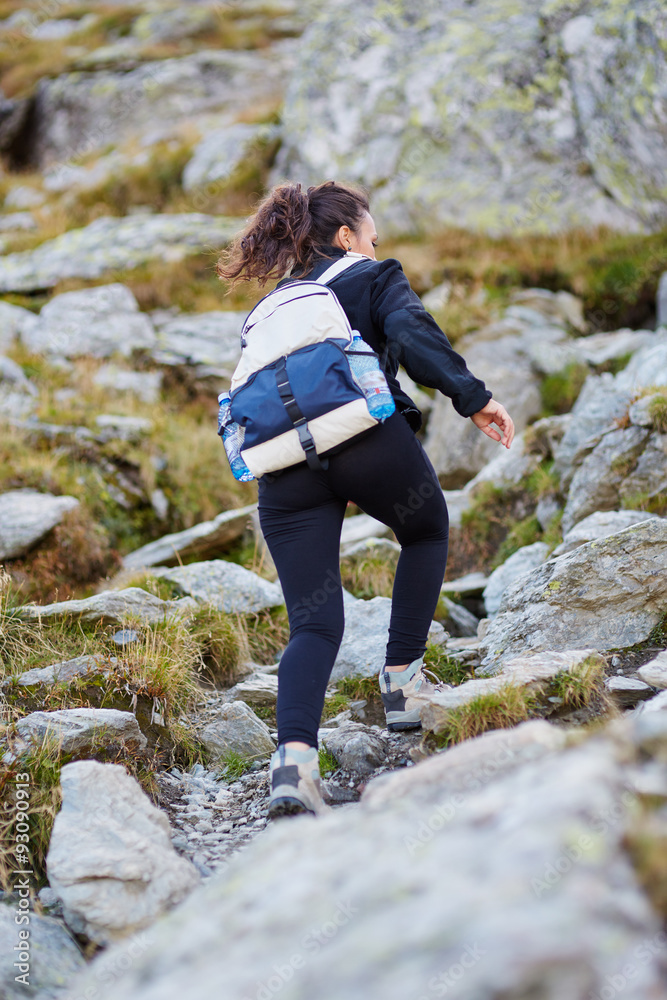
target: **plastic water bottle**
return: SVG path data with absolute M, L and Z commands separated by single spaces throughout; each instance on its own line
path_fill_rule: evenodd
M 353 338 L 346 351 L 353 377 L 366 397 L 369 412 L 379 421 L 383 421 L 395 411 L 395 403 L 384 374 L 381 369 L 377 355 L 355 330 L 353 332 Z
M 233 475 L 238 481 L 249 481 L 255 478 L 240 454 L 245 434 L 244 428 L 231 419 L 231 402 L 229 392 L 223 392 L 218 397 L 219 408 L 218 413 L 218 433 L 222 438 Z

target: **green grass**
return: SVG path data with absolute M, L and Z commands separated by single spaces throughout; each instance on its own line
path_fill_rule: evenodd
M 491 730 L 506 728 L 512 728 L 536 714 L 537 700 L 535 696 L 524 689 L 508 683 L 497 691 L 479 695 L 466 704 L 452 710 L 447 716 L 446 725 L 437 733 L 428 735 L 427 742 L 438 748 L 443 748 L 480 735 Z
M 339 767 L 338 760 L 328 751 L 323 747 L 319 747 L 318 756 L 320 774 L 324 776 L 329 772 L 335 772 Z
M 437 675 L 440 681 L 456 686 L 471 678 L 471 672 L 463 665 L 449 656 L 443 647 L 428 643 L 424 657 L 424 666 Z
M 344 557 L 341 561 L 341 578 L 343 587 L 359 598 L 370 599 L 376 596 L 391 597 L 392 593 L 398 554 L 384 555 L 374 554 L 372 547 L 366 552 L 350 557 Z
M 605 669 L 605 661 L 600 655 L 594 655 L 587 658 L 573 669 L 560 671 L 549 683 L 548 695 L 562 698 L 562 708 L 576 708 L 583 707 L 591 703 L 596 698 L 606 698 L 604 689 Z
M 543 410 L 541 416 L 543 417 L 570 412 L 589 373 L 588 365 L 577 363 L 571 363 L 562 372 L 552 375 L 546 376 L 541 383 L 540 388 Z
M 655 429 L 661 433 L 667 433 L 667 395 L 660 393 L 653 396 L 650 401 L 648 408 L 649 416 Z

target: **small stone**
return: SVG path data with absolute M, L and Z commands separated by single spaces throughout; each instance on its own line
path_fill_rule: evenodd
M 232 751 L 247 757 L 265 756 L 273 752 L 275 746 L 266 724 L 242 701 L 234 701 L 230 703 L 221 705 L 219 718 L 205 727 L 201 733 L 201 738 L 209 752 L 223 759 L 226 752 Z
M 663 651 L 650 661 L 639 668 L 638 674 L 642 681 L 654 688 L 661 689 L 667 689 L 667 651 Z
M 139 632 L 129 629 L 120 630 L 112 636 L 112 640 L 116 646 L 124 648 L 138 642 L 141 637 Z

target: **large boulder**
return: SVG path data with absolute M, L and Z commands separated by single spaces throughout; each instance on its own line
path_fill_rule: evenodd
M 611 994 L 611 983 L 624 982 L 623 996 L 635 1000 L 661 997 L 664 991 L 661 955 L 664 941 L 661 919 L 642 890 L 626 847 L 626 836 L 636 816 L 637 797 L 631 788 L 654 773 L 646 763 L 636 766 L 627 739 L 603 735 L 567 749 L 540 733 L 532 738 L 536 753 L 524 752 L 514 767 L 493 766 L 493 753 L 502 758 L 501 747 L 491 748 L 488 772 L 476 785 L 469 781 L 476 762 L 433 775 L 434 759 L 400 771 L 401 787 L 379 802 L 372 798 L 318 817 L 271 824 L 222 872 L 211 877 L 153 927 L 148 949 L 107 981 L 100 973 L 121 951 L 115 945 L 69 985 L 73 996 L 102 1000 L 165 1000 L 285 996 L 293 1000 L 364 1000 L 372 995 L 388 1000 L 449 995 L 465 1000 L 496 997 L 582 1000 Z
M 667 520 L 656 517 L 633 525 L 609 536 L 586 543 L 566 554 L 553 558 L 517 581 L 506 590 L 498 614 L 489 624 L 480 646 L 484 655 L 482 673 L 495 673 L 508 658 L 528 651 L 559 650 L 588 647 L 600 650 L 628 647 L 644 640 L 663 618 L 667 607 Z
M 188 255 L 199 252 L 207 245 L 221 246 L 229 241 L 239 228 L 238 221 L 196 213 L 176 214 L 98 218 L 82 229 L 70 230 L 39 245 L 36 249 L 8 254 L 0 258 L 0 292 L 19 291 L 27 292 L 50 288 L 68 278 L 97 278 L 111 271 L 134 268 L 155 259 L 179 260 Z
M 111 624 L 123 624 L 127 621 L 137 621 L 143 624 L 153 624 L 180 617 L 192 611 L 195 603 L 190 597 L 179 600 L 166 601 L 138 587 L 130 587 L 120 590 L 104 591 L 88 598 L 58 602 L 46 605 L 29 604 L 22 607 L 17 613 L 23 620 L 79 620 L 85 622 Z
M 5 1000 L 22 1000 L 39 995 L 48 1000 L 61 994 L 75 973 L 85 968 L 86 962 L 79 947 L 70 933 L 60 920 L 33 912 L 29 912 L 29 923 L 17 924 L 17 907 L 8 902 L 1 902 L 0 907 L 0 993 Z
M 92 151 L 137 136 L 145 138 L 153 132 L 192 122 L 198 114 L 232 116 L 274 99 L 283 89 L 287 66 L 287 54 L 275 49 L 269 52 L 203 50 L 183 57 L 149 62 L 127 72 L 101 71 L 93 73 L 77 72 L 41 80 L 37 88 L 34 110 L 32 161 L 41 168 L 53 162 L 71 160 L 79 153 Z
M 527 349 L 531 341 L 553 336 L 555 341 L 566 336 L 564 328 L 546 325 L 545 319 L 535 312 L 531 322 L 524 322 L 524 318 L 507 318 L 468 335 L 457 344 L 457 350 L 463 355 L 469 368 L 476 377 L 482 379 L 495 398 L 510 409 L 517 434 L 521 434 L 531 420 L 539 416 L 542 406 L 539 384 Z M 497 458 L 499 444 L 481 432 L 472 422 L 461 417 L 454 409 L 449 398 L 438 392 L 429 418 L 425 447 L 439 477 L 441 485 L 446 489 L 457 489 L 463 486 L 491 460 Z
M 204 559 L 221 554 L 229 545 L 241 536 L 246 529 L 250 517 L 257 508 L 256 503 L 241 508 L 224 511 L 211 521 L 202 522 L 180 532 L 169 534 L 130 553 L 124 558 L 124 568 L 129 569 L 137 569 L 161 565 L 167 566 L 176 565 L 187 559 L 196 557 Z
M 241 613 L 254 612 L 284 604 L 284 597 L 280 585 L 266 580 L 237 563 L 221 560 L 211 560 L 171 569 L 154 570 L 154 575 L 174 583 L 179 591 L 227 613 Z
M 347 677 L 370 677 L 378 674 L 384 663 L 392 603 L 390 598 L 376 597 L 369 600 L 357 600 L 345 605 L 345 625 L 343 637 L 331 674 L 331 682 Z M 429 629 L 428 640 L 435 644 L 442 644 L 446 640 L 447 634 L 440 623 L 433 621 Z
M 15 341 L 38 322 L 38 317 L 31 311 L 0 300 L 0 353 L 13 346 Z
M 287 94 L 283 143 L 274 176 L 314 183 L 328 176 L 365 183 L 374 193 L 374 214 L 383 231 L 421 230 L 451 225 L 492 233 L 551 232 L 601 223 L 627 231 L 658 228 L 665 223 L 664 172 L 667 144 L 663 126 L 667 96 L 664 49 L 667 34 L 662 0 L 633 0 L 623 5 L 591 0 L 556 7 L 548 0 L 492 0 L 481 8 L 464 0 L 426 0 L 418 8 L 380 5 L 374 0 L 344 0 L 328 7 L 306 32 Z
M 120 765 L 85 760 L 68 763 L 61 770 L 62 807 L 55 819 L 46 861 L 50 886 L 62 901 L 65 921 L 75 932 L 86 935 L 98 944 L 108 944 L 152 924 L 160 914 L 182 900 L 200 881 L 199 873 L 188 860 L 177 855 L 172 845 L 170 825 L 165 813 L 153 805 L 136 780 Z
M 594 512 L 579 522 L 564 534 L 562 543 L 554 549 L 552 555 L 556 557 L 571 551 L 581 545 L 599 538 L 603 538 L 616 533 L 632 525 L 656 516 L 648 512 L 631 510 L 613 510 L 609 511 Z
M 571 673 L 576 675 L 578 669 L 587 661 L 595 660 L 599 666 L 604 667 L 605 660 L 592 649 L 571 649 L 559 652 L 549 651 L 514 657 L 504 663 L 502 669 L 496 676 L 475 678 L 449 688 L 439 689 L 425 700 L 420 712 L 423 729 L 437 733 L 446 728 L 451 713 L 480 697 L 501 691 L 505 685 L 512 685 L 538 697 L 545 695 L 550 681 L 560 674 Z
M 215 311 L 197 314 L 187 314 L 166 320 L 158 325 L 157 344 L 153 354 L 154 359 L 161 364 L 174 365 L 186 364 L 200 370 L 200 374 L 224 374 L 231 375 L 241 357 L 240 333 L 247 311 Z
M 145 747 L 147 742 L 138 725 L 136 717 L 133 713 L 114 709 L 78 708 L 47 711 L 36 711 L 20 718 L 15 725 L 18 740 L 12 743 L 12 755 L 15 750 L 20 754 L 34 744 L 42 744 L 45 739 L 58 745 L 61 754 L 85 754 L 102 745 L 122 743 L 136 749 Z
M 65 514 L 79 506 L 79 500 L 69 496 L 58 496 L 29 489 L 20 489 L 0 494 L 0 560 L 13 559 L 25 554 L 56 526 L 61 522 Z
M 273 752 L 275 746 L 268 727 L 247 704 L 240 699 L 221 705 L 216 718 L 202 729 L 200 735 L 201 740 L 213 758 L 223 760 L 229 753 L 255 759 L 265 757 Z
M 490 576 L 483 593 L 484 603 L 487 615 L 492 616 L 496 614 L 500 605 L 505 590 L 521 576 L 539 566 L 546 560 L 549 550 L 548 544 L 541 542 L 537 542 L 530 545 L 522 547 L 515 552 L 502 564 L 493 571 Z
M 32 352 L 52 354 L 69 358 L 88 355 L 101 359 L 117 353 L 128 357 L 135 349 L 151 349 L 155 343 L 155 332 L 149 317 L 139 311 L 139 306 L 131 290 L 122 284 L 116 283 L 61 294 L 54 297 L 43 307 L 37 324 L 21 336 L 23 342 Z
M 229 180 L 235 171 L 249 155 L 254 147 L 271 138 L 275 131 L 275 127 L 238 122 L 234 124 L 211 130 L 200 140 L 183 172 L 183 189 L 189 191 L 201 185 Z

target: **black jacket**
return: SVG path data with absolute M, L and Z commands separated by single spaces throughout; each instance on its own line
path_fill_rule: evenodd
M 412 289 L 399 261 L 391 258 L 381 261 L 362 261 L 333 279 L 330 284 L 347 315 L 352 328 L 356 330 L 378 355 L 397 406 L 416 433 L 422 422 L 421 412 L 401 387 L 396 377 L 400 363 L 418 385 L 434 387 L 452 399 L 454 407 L 461 416 L 468 417 L 484 407 L 492 395 L 483 382 L 472 375 L 461 356 L 453 349 L 446 336 Z M 303 277 L 307 280 L 315 280 L 338 258 L 346 253 L 336 246 L 320 247 L 331 259 L 317 259 L 315 267 Z M 278 286 L 300 277 L 302 271 L 296 270 L 279 282 Z

